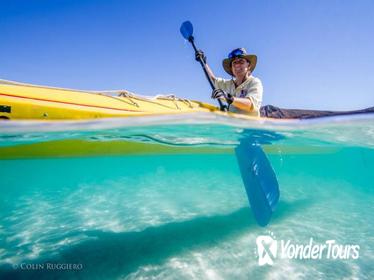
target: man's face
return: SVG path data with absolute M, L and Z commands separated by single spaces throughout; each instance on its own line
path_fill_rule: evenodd
M 231 67 L 232 67 L 232 71 L 235 77 L 245 75 L 249 70 L 250 72 L 250 64 L 246 59 L 237 57 L 239 58 L 235 58 L 233 59 Z

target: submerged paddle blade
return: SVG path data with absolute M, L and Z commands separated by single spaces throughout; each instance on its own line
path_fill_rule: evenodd
M 183 22 L 180 28 L 180 31 L 183 37 L 187 40 L 189 40 L 193 33 L 193 26 L 191 22 L 190 21 L 186 21 L 184 22 Z
M 266 226 L 269 222 L 279 200 L 279 187 L 276 176 L 266 155 L 260 146 L 254 144 L 248 139 L 242 139 L 239 145 L 235 150 L 236 155 L 243 181 L 253 214 L 257 222 L 261 226 Z

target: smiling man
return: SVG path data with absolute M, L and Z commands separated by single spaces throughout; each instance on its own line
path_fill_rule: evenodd
M 248 54 L 244 48 L 238 48 L 229 53 L 228 58 L 223 60 L 223 68 L 228 74 L 232 76 L 232 79 L 224 79 L 216 77 L 215 76 L 209 66 L 207 64 L 208 74 L 214 82 L 216 89 L 212 94 L 212 98 L 225 100 L 229 105 L 229 111 L 233 112 L 246 114 L 254 116 L 259 116 L 259 113 L 262 101 L 263 88 L 260 80 L 252 75 L 252 73 L 256 66 L 257 60 L 257 55 Z M 196 53 L 196 59 L 202 58 L 206 62 L 206 58 L 201 50 Z

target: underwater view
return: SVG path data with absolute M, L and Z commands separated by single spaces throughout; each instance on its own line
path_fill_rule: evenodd
M 201 113 L 189 115 L 108 119 L 88 121 L 0 121 L 0 279 L 374 279 L 374 225 L 373 221 L 374 205 L 374 115 L 334 117 L 311 120 L 276 121 L 264 120 L 254 122 Z M 277 177 L 280 195 L 279 201 L 268 225 L 259 226 L 251 210 L 234 150 L 243 136 L 264 151 Z

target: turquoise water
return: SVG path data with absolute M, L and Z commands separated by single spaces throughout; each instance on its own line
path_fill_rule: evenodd
M 373 222 L 374 204 L 374 117 L 370 115 L 359 117 L 328 118 L 317 121 L 267 122 L 252 123 L 203 114 L 194 116 L 150 118 L 137 118 L 130 120 L 105 120 L 82 122 L 0 122 L 0 278 L 9 279 L 291 279 L 374 279 L 374 226 Z M 264 228 L 257 225 L 250 210 L 233 149 L 244 132 L 267 153 L 279 181 L 281 197 L 270 224 Z M 273 265 L 259 266 L 256 239 L 259 235 L 271 235 L 277 240 L 290 240 L 294 243 L 308 244 L 311 237 L 317 245 L 331 239 L 342 245 L 353 244 L 360 246 L 358 259 L 291 259 L 276 257 Z M 135 146 L 133 153 L 129 153 L 120 148 L 111 148 L 117 145 L 126 146 L 134 144 L 156 145 L 153 153 L 144 152 L 144 146 Z M 76 150 L 65 152 L 77 140 L 87 142 L 101 149 L 93 151 L 93 146 L 79 145 Z

